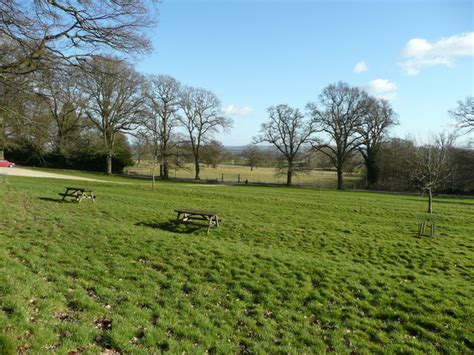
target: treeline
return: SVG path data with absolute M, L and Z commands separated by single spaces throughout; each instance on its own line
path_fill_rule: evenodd
M 121 171 L 124 166 L 132 164 L 128 137 L 133 137 L 134 146 L 147 149 L 162 178 L 168 178 L 170 167 L 180 167 L 189 159 L 194 163 L 195 179 L 200 179 L 200 162 L 214 165 L 223 160 L 222 144 L 214 140 L 214 135 L 231 127 L 232 121 L 223 115 L 219 98 L 209 90 L 187 86 L 166 75 L 146 76 L 137 72 L 133 65 L 118 56 L 145 53 L 151 48 L 144 30 L 156 24 L 156 9 L 151 1 L 106 1 L 68 2 L 43 0 L 15 1 L 0 1 L 0 160 L 5 148 L 6 157 L 23 164 L 96 170 L 102 169 L 108 173 Z M 260 150 L 251 145 L 242 157 L 251 167 L 258 166 L 258 159 L 268 164 L 272 161 L 279 172 L 286 175 L 287 184 L 291 186 L 294 175 L 309 171 L 315 159 L 337 171 L 338 189 L 344 188 L 344 172 L 358 165 L 365 170 L 367 188 L 412 189 L 472 189 L 472 149 L 458 147 L 455 143 L 456 133 L 443 133 L 420 145 L 408 140 L 389 139 L 390 129 L 399 122 L 389 102 L 369 96 L 364 90 L 339 82 L 328 86 L 302 110 L 282 104 L 269 107 L 267 119 L 252 143 L 271 145 L 276 156 L 259 158 Z M 450 113 L 463 134 L 474 132 L 474 99 L 469 97 Z
M 177 80 L 168 76 L 145 76 L 139 73 L 129 64 L 116 58 L 96 56 L 82 60 L 78 66 L 62 66 L 53 71 L 42 69 L 28 75 L 12 76 L 8 86 L 3 86 L 3 112 L 6 156 L 21 164 L 105 171 L 109 173 L 121 171 L 125 166 L 133 164 L 129 144 L 124 135 L 127 134 L 139 141 L 144 140 L 152 153 L 152 159 L 162 166 L 163 177 L 167 178 L 170 164 L 180 164 L 180 151 L 191 152 L 196 166 L 196 179 L 199 179 L 199 162 L 202 154 L 206 155 L 212 135 L 217 131 L 231 126 L 231 120 L 222 115 L 221 104 L 217 96 L 208 90 L 181 85 Z
M 6 157 L 25 164 L 94 169 L 102 169 L 106 161 L 109 173 L 113 164 L 115 172 L 131 163 L 128 142 L 123 136 L 127 125 L 115 130 L 121 122 L 113 122 L 123 113 L 131 114 L 120 102 L 127 106 L 136 93 L 126 93 L 133 85 L 118 89 L 112 85 L 120 83 L 113 80 L 114 72 L 120 71 L 122 79 L 128 74 L 133 78 L 137 78 L 130 66 L 111 56 L 133 56 L 143 54 L 151 50 L 151 41 L 144 31 L 157 25 L 158 9 L 154 0 L 116 1 L 73 1 L 27 0 L 19 1 L 8 0 L 0 2 L 0 102 L 0 159 Z M 118 99 L 120 95 L 128 96 L 126 100 Z M 95 90 L 94 86 L 100 87 L 102 91 Z M 89 81 L 91 75 L 95 80 Z
M 53 71 L 42 69 L 27 75 L 11 77 L 8 86 L 3 86 L 3 110 L 6 156 L 19 164 L 111 172 L 121 172 L 125 166 L 133 165 L 132 150 L 127 137 L 131 137 L 134 154 L 138 160 L 145 158 L 151 160 L 154 173 L 164 179 L 169 178 L 170 169 L 183 167 L 190 162 L 194 164 L 195 179 L 200 179 L 200 164 L 215 166 L 228 161 L 244 163 L 252 169 L 262 165 L 275 167 L 279 173 L 286 176 L 287 185 L 291 185 L 294 176 L 318 167 L 337 171 L 338 189 L 344 189 L 344 172 L 357 170 L 365 172 L 365 188 L 377 189 L 407 190 L 420 189 L 440 189 L 454 191 L 468 191 L 473 189 L 472 150 L 455 146 L 456 133 L 442 133 L 420 146 L 415 141 L 389 138 L 390 129 L 398 123 L 397 117 L 388 101 L 372 97 L 361 89 L 341 82 L 326 86 L 316 100 L 308 103 L 304 112 L 285 104 L 268 107 L 268 118 L 250 145 L 237 155 L 229 153 L 220 142 L 214 139 L 214 133 L 230 128 L 233 122 L 223 115 L 220 101 L 216 95 L 208 90 L 183 85 L 174 78 L 166 75 L 141 75 L 127 62 L 111 57 L 94 56 L 83 60 L 76 66 L 62 66 Z M 259 148 L 263 143 L 267 149 Z
M 195 165 L 196 178 L 199 177 L 199 162 L 214 166 L 222 162 L 243 163 L 253 168 L 264 165 L 274 167 L 280 175 L 286 175 L 287 185 L 292 185 L 293 175 L 306 173 L 315 167 L 333 169 L 337 172 L 337 189 L 344 189 L 344 172 L 357 170 L 365 173 L 364 187 L 372 189 L 412 190 L 430 190 L 469 191 L 473 189 L 472 149 L 464 148 L 455 145 L 456 138 L 464 132 L 440 133 L 431 137 L 428 142 L 420 144 L 408 139 L 389 138 L 390 129 L 399 123 L 397 117 L 388 101 L 372 97 L 362 89 L 340 82 L 326 86 L 316 100 L 307 104 L 305 112 L 285 104 L 268 107 L 268 119 L 262 126 L 259 134 L 254 137 L 253 142 L 239 154 L 230 154 L 218 141 L 201 139 L 201 149 L 194 147 L 191 135 L 180 140 L 179 125 L 185 127 L 188 133 L 198 129 L 187 114 L 187 123 L 179 118 L 182 107 L 179 103 L 157 112 L 158 122 L 152 121 L 155 127 L 145 129 L 136 143 L 140 150 L 152 152 L 151 157 L 162 164 L 160 173 L 164 178 L 168 178 L 167 169 L 171 163 L 176 167 L 183 166 L 191 157 Z M 464 116 L 465 108 L 473 101 L 468 98 L 465 103 L 461 102 L 452 115 L 457 119 Z M 162 132 L 168 132 L 169 141 L 165 146 L 159 144 L 165 140 L 155 133 L 157 127 L 165 127 L 163 122 L 167 122 L 168 131 L 162 128 Z M 172 103 L 171 99 L 164 99 L 162 93 L 180 92 L 178 85 L 173 85 L 174 90 L 158 90 L 154 97 Z M 174 116 L 173 111 L 177 114 L 176 125 L 170 124 Z M 469 131 L 470 125 L 460 124 L 461 129 Z M 272 149 L 259 149 L 259 144 L 265 144 Z M 167 111 L 170 117 L 168 121 L 163 120 Z M 149 141 L 150 136 L 155 137 L 152 145 Z M 166 146 L 173 147 L 168 152 Z M 173 81 L 168 76 L 166 81 Z

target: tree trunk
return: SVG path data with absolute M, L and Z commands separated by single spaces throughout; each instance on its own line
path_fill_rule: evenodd
M 152 188 L 154 191 L 155 187 L 155 170 L 156 166 L 154 162 L 153 164 L 152 171 Z
M 195 157 L 195 180 L 200 180 L 200 173 L 199 158 L 197 157 Z
M 0 160 L 3 160 L 4 158 L 4 144 L 5 140 L 4 123 L 4 119 L 1 115 L 0 118 Z
M 377 182 L 378 181 L 379 173 L 379 168 L 377 163 L 376 158 L 374 153 L 368 152 L 368 154 L 366 158 L 365 157 L 366 173 L 367 187 L 369 188 L 373 188 Z
M 106 173 L 107 175 L 111 175 L 112 173 L 112 153 L 107 153 L 106 158 Z
M 343 190 L 344 185 L 343 184 L 343 171 L 342 167 L 337 166 L 337 189 L 339 190 Z
M 169 163 L 165 162 L 163 164 L 163 174 L 162 178 L 165 180 L 168 180 L 169 178 L 169 169 L 168 164 Z
M 428 190 L 428 213 L 432 214 L 432 189 L 430 188 L 426 189 Z
M 291 186 L 292 182 L 293 172 L 293 163 L 291 162 L 289 162 L 287 173 L 287 180 L 286 184 L 287 186 Z

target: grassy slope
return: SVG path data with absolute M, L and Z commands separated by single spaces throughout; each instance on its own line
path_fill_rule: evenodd
M 293 189 L 216 186 L 211 187 L 161 183 L 155 192 L 142 183 L 136 186 L 86 182 L 98 195 L 97 203 L 62 203 L 54 201 L 64 186 L 84 184 L 80 182 L 10 177 L 8 185 L 0 185 L 0 349 L 17 349 L 35 352 L 85 350 L 93 353 L 108 348 L 130 352 L 160 351 L 217 352 L 314 352 L 326 350 L 349 351 L 470 352 L 473 348 L 473 295 L 474 200 L 435 200 L 435 211 L 439 213 L 438 238 L 415 238 L 417 212 L 425 209 L 426 202 L 417 197 Z M 167 220 L 175 217 L 173 210 L 180 207 L 216 209 L 225 221 L 207 237 L 204 231 L 174 230 Z

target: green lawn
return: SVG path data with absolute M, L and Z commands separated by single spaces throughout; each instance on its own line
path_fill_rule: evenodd
M 160 182 L 154 192 L 142 181 L 119 179 L 133 184 L 112 184 L 9 177 L 8 184 L 0 184 L 0 353 L 21 352 L 42 353 L 48 351 L 98 353 L 106 349 L 129 353 L 171 352 L 214 353 L 320 353 L 325 351 L 350 352 L 425 353 L 471 353 L 474 348 L 473 328 L 474 200 L 452 199 L 435 199 L 434 209 L 438 216 L 437 238 L 416 237 L 417 215 L 426 209 L 426 201 L 420 197 L 334 191 L 256 187 L 206 186 Z M 173 209 L 181 207 L 219 210 L 223 224 L 206 236 L 205 230 L 176 229 L 168 221 L 175 216 Z M 60 203 L 57 194 L 67 185 L 85 185 L 96 191 L 97 203 Z

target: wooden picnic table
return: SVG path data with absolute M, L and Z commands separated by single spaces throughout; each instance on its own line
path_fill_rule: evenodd
M 66 187 L 64 193 L 59 193 L 60 196 L 62 196 L 62 201 L 64 201 L 66 197 L 70 197 L 74 198 L 79 204 L 83 199 L 90 199 L 92 203 L 93 202 L 95 201 L 95 196 L 92 190 L 81 187 Z
M 176 223 L 202 225 L 207 227 L 207 234 L 209 234 L 209 231 L 212 225 L 213 226 L 219 227 L 219 218 L 216 212 L 210 211 L 206 211 L 191 209 L 176 209 L 177 215 Z M 196 221 L 203 221 L 207 222 L 206 224 L 193 222 Z

